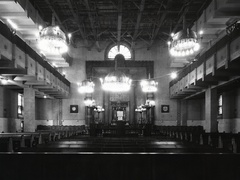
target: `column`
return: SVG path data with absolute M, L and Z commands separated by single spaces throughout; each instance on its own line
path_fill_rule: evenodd
M 181 102 L 180 101 L 181 109 L 180 114 L 181 122 L 181 126 L 187 126 L 187 117 L 188 119 L 187 110 L 187 100 L 180 100 Z
M 217 90 L 215 89 L 208 88 L 205 93 L 205 118 L 206 132 L 216 132 L 218 131 L 217 116 L 218 99 L 217 98 Z
M 24 88 L 24 131 L 27 132 L 35 132 L 36 127 L 35 126 L 35 90 L 31 88 Z

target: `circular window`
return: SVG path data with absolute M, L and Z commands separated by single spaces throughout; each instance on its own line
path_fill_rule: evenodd
M 114 45 L 109 47 L 111 48 L 108 48 L 107 55 L 107 59 L 110 60 L 114 60 L 115 56 L 118 54 L 122 54 L 124 56 L 125 60 L 131 60 L 132 58 L 132 53 L 130 49 L 130 48 L 123 44 L 119 44 L 121 45 Z

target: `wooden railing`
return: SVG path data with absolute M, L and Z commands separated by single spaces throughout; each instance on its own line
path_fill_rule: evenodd
M 240 30 L 236 29 L 231 35 L 227 35 L 221 39 L 208 50 L 202 54 L 196 57 L 197 61 L 188 66 L 178 73 L 178 78 L 170 82 L 170 98 L 182 98 L 199 93 L 205 89 L 209 85 L 218 85 L 219 83 L 223 83 L 236 78 L 236 76 L 240 76 L 239 71 L 237 68 L 240 63 L 240 55 L 239 51 L 240 39 Z

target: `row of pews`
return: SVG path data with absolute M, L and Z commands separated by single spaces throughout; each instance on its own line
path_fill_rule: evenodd
M 50 142 L 57 141 L 64 138 L 67 138 L 81 134 L 85 133 L 85 126 L 83 125 L 81 126 L 38 126 L 36 132 L 31 132 L 11 133 L 0 133 L 0 152 L 17 152 L 22 148 L 30 148 L 35 147 L 40 144 L 46 144 Z
M 206 133 L 201 126 L 157 126 L 155 130 L 155 133 L 170 137 L 175 139 L 179 139 L 183 141 L 184 141 L 201 145 L 207 145 L 212 147 L 221 149 L 234 153 L 240 153 L 240 134 L 226 133 L 225 132 L 221 133 L 215 132 L 217 133 Z

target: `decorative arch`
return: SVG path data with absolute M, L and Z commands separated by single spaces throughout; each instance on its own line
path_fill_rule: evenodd
M 119 44 L 114 43 L 108 44 L 110 45 L 106 48 L 105 55 L 105 60 L 114 60 L 115 56 L 118 54 L 122 54 L 124 56 L 125 60 L 134 60 L 134 52 L 131 48 L 129 44 L 122 42 Z

